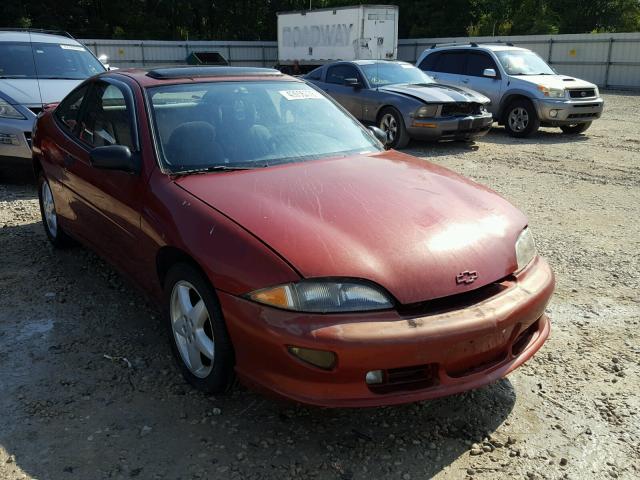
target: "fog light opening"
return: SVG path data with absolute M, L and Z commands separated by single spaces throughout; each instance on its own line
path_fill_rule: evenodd
M 0 144 L 13 145 L 21 145 L 17 136 L 13 134 L 10 134 L 0 133 Z
M 374 370 L 366 373 L 365 378 L 366 383 L 369 385 L 375 385 L 383 383 L 384 379 L 383 371 L 381 370 Z
M 325 370 L 330 370 L 335 367 L 337 358 L 335 353 L 328 351 L 311 349 L 293 346 L 288 346 L 289 353 L 304 362 Z
M 558 110 L 550 110 L 550 117 L 555 118 L 556 118 L 558 114 Z

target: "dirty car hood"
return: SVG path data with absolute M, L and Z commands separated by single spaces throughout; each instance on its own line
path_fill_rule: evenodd
M 464 292 L 503 278 L 516 270 L 515 241 L 527 222 L 524 215 L 496 193 L 446 169 L 397 151 L 335 159 L 319 160 L 245 171 L 185 176 L 175 180 L 179 186 L 240 224 L 276 251 L 305 277 L 347 277 L 368 279 L 384 287 L 401 303 L 407 304 Z M 474 284 L 457 284 L 456 275 L 467 270 L 479 272 Z
M 594 88 L 597 86 L 592 83 L 572 77 L 564 75 L 521 75 L 519 76 L 511 76 L 512 80 L 515 85 L 520 82 L 538 85 L 543 85 L 552 88 L 563 89 L 561 88 L 569 89 Z
M 490 99 L 479 93 L 467 88 L 450 86 L 442 84 L 431 83 L 429 84 L 402 84 L 385 86 L 380 88 L 380 90 L 413 97 L 428 103 L 446 103 L 453 102 L 457 103 L 466 102 L 473 102 L 485 104 L 489 103 Z

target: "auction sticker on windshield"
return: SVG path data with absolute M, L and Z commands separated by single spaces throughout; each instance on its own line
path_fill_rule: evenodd
M 306 89 L 302 90 L 289 90 L 279 91 L 280 94 L 288 100 L 316 99 L 322 98 L 322 95 L 316 91 L 311 89 Z

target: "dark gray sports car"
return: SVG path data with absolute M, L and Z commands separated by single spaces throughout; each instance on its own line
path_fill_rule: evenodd
M 487 133 L 492 125 L 492 115 L 484 108 L 490 101 L 486 96 L 469 89 L 439 84 L 426 74 L 409 63 L 397 61 L 360 60 L 349 62 L 341 61 L 328 64 L 315 69 L 303 78 L 316 85 L 329 94 L 364 124 L 377 126 L 387 133 L 390 147 L 403 148 L 411 138 L 429 140 L 448 139 L 471 140 Z

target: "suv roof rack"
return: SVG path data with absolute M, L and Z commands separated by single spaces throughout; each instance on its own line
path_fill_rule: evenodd
M 222 77 L 245 76 L 279 76 L 283 74 L 276 69 L 252 67 L 204 66 L 176 66 L 172 67 L 157 68 L 150 70 L 145 74 L 149 77 L 156 79 L 171 79 L 201 77 Z
M 38 33 L 55 35 L 64 36 L 76 40 L 69 32 L 61 30 L 46 29 L 30 28 L 18 28 L 4 27 L 0 28 L 0 32 L 21 32 Z
M 490 45 L 503 44 L 509 46 L 514 46 L 514 44 L 510 42 L 503 42 L 501 39 L 496 41 L 488 42 L 475 42 L 461 43 L 455 42 L 437 43 L 433 43 L 429 49 L 432 49 L 443 46 L 464 46 L 477 47 L 480 45 Z

